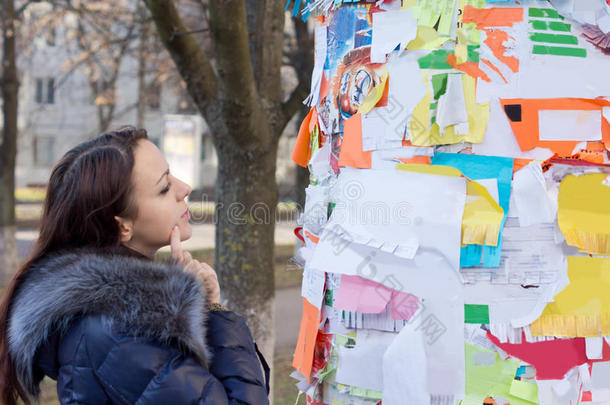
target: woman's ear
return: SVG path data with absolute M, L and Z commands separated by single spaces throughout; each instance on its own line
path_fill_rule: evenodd
M 119 230 L 120 243 L 124 243 L 128 242 L 132 239 L 133 233 L 133 223 L 131 220 L 117 216 L 113 217 L 117 222 Z

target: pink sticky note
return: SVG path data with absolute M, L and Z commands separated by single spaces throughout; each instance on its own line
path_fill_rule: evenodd
M 385 311 L 389 302 L 392 301 L 392 318 L 404 320 L 409 320 L 417 312 L 419 305 L 417 297 L 411 294 L 391 289 L 379 283 L 356 276 L 342 275 L 340 285 L 334 303 L 334 307 L 344 310 L 351 311 L 356 311 L 362 313 L 381 313 Z
M 337 294 L 334 299 L 333 306 L 340 309 L 348 311 L 355 311 L 358 309 L 358 305 L 364 286 L 358 279 L 361 279 L 356 276 L 352 276 L 342 275 L 340 285 Z
M 392 290 L 378 283 L 356 276 L 342 275 L 338 292 L 334 302 L 333 306 L 340 309 L 350 311 L 355 311 L 363 313 L 380 313 L 384 311 L 392 295 Z
M 394 290 L 392 300 L 392 318 L 396 319 L 409 320 L 416 313 L 419 308 L 419 303 L 417 297 L 411 294 L 395 291 Z
M 392 295 L 392 290 L 379 283 L 375 283 L 364 279 L 365 283 L 358 307 L 358 311 L 362 313 L 378 313 L 385 312 L 387 305 L 391 299 Z

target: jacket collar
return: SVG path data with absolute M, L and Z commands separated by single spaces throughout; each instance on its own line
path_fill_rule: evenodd
M 21 384 L 31 396 L 36 397 L 39 392 L 39 378 L 34 366 L 36 352 L 52 335 L 60 336 L 67 331 L 72 320 L 81 315 L 100 315 L 111 322 L 120 323 L 136 336 L 150 337 L 169 344 L 173 342 L 194 355 L 203 365 L 211 357 L 205 343 L 205 324 L 207 313 L 205 303 L 205 292 L 199 283 L 176 264 L 155 262 L 121 254 L 95 253 L 83 250 L 74 250 L 51 255 L 34 264 L 26 274 L 12 301 L 8 327 L 9 351 Z

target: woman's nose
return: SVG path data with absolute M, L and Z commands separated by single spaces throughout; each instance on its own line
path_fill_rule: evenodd
M 180 189 L 180 191 L 177 196 L 179 200 L 182 200 L 187 197 L 191 193 L 192 189 L 192 187 L 186 183 L 179 180 L 178 180 L 181 186 Z

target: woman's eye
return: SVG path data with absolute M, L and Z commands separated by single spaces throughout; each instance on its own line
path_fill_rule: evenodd
M 169 191 L 171 184 L 172 183 L 168 183 L 166 187 L 165 188 L 161 190 L 161 194 L 165 194 Z

